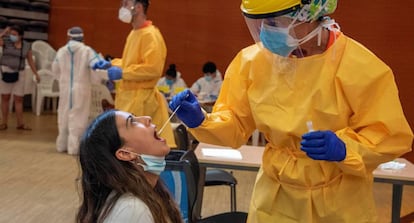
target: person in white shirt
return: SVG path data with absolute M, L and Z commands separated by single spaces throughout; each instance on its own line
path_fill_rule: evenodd
M 116 110 L 108 110 L 98 116 L 89 126 L 80 140 L 79 161 L 81 169 L 82 202 L 77 214 L 76 222 L 81 223 L 89 222 L 110 223 L 183 223 L 179 209 L 163 183 L 159 178 L 159 174 L 164 170 L 166 164 L 165 157 L 170 151 L 165 139 L 159 137 L 155 126 L 149 116 L 136 117 L 127 112 Z
M 167 98 L 173 96 L 187 88 L 187 86 L 185 82 L 181 77 L 181 73 L 180 72 L 176 70 L 176 65 L 174 64 L 170 64 L 169 67 L 166 72 L 164 77 L 160 78 L 160 79 L 157 83 L 158 88 Z
M 191 88 L 192 93 L 194 93 L 198 99 L 198 100 L 203 101 L 214 102 L 217 98 L 220 91 L 221 86 L 222 82 L 222 78 L 221 74 L 217 69 L 216 64 L 212 62 L 208 62 L 203 65 L 202 71 L 204 74 L 204 76 L 200 78 L 194 83 L 193 84 Z

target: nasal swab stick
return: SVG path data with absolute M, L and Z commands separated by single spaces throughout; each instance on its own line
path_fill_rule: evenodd
M 178 110 L 180 108 L 181 104 L 177 106 L 177 107 L 170 116 L 158 132 L 157 134 L 160 135 L 163 130 L 170 121 L 171 119 L 175 114 Z

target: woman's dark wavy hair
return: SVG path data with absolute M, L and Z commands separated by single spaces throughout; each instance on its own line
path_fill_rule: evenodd
M 88 223 L 103 222 L 110 212 L 122 194 L 129 193 L 141 199 L 149 208 L 152 214 L 154 221 L 158 223 L 167 223 L 166 217 L 169 217 L 173 223 L 180 223 L 182 222 L 179 210 L 161 181 L 158 181 L 154 189 L 145 178 L 143 170 L 131 162 L 118 160 L 115 156 L 115 152 L 124 145 L 124 141 L 119 134 L 116 125 L 116 110 L 108 110 L 100 115 L 92 122 L 83 135 L 80 142 L 79 159 L 81 169 L 82 203 L 77 214 L 77 223 Z M 108 200 L 108 196 L 113 190 L 116 194 Z

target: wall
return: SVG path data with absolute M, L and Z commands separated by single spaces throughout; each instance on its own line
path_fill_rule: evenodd
M 164 36 L 168 50 L 168 55 L 166 64 L 175 63 L 189 86 L 201 75 L 201 66 L 205 61 L 210 60 L 215 61 L 223 75 L 228 64 L 240 49 L 252 43 L 252 40 L 240 12 L 240 0 L 213 1 L 209 0 L 200 1 L 186 0 L 165 1 L 157 0 L 152 0 L 148 16 L 160 29 Z M 394 70 L 400 93 L 400 97 L 407 117 L 411 126 L 414 126 L 414 111 L 412 85 L 412 72 L 410 61 L 410 55 L 414 50 L 414 33 L 410 15 L 414 10 L 414 1 L 400 1 L 378 0 L 374 5 L 372 1 L 339 1 L 338 9 L 333 16 L 347 35 L 359 41 L 370 49 Z M 117 57 L 121 56 L 125 38 L 131 28 L 128 24 L 124 24 L 117 20 L 119 1 L 73 0 L 69 1 L 51 1 L 51 11 L 49 37 L 50 43 L 56 48 L 66 43 L 66 29 L 77 24 L 85 29 L 85 41 L 95 49 L 103 54 L 109 54 Z M 414 152 L 407 155 L 414 161 Z

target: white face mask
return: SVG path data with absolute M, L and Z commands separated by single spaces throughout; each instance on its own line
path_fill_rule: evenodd
M 128 24 L 132 22 L 132 15 L 131 11 L 128 8 L 122 7 L 119 9 L 119 13 L 118 16 L 119 20 L 125 23 L 129 23 Z

